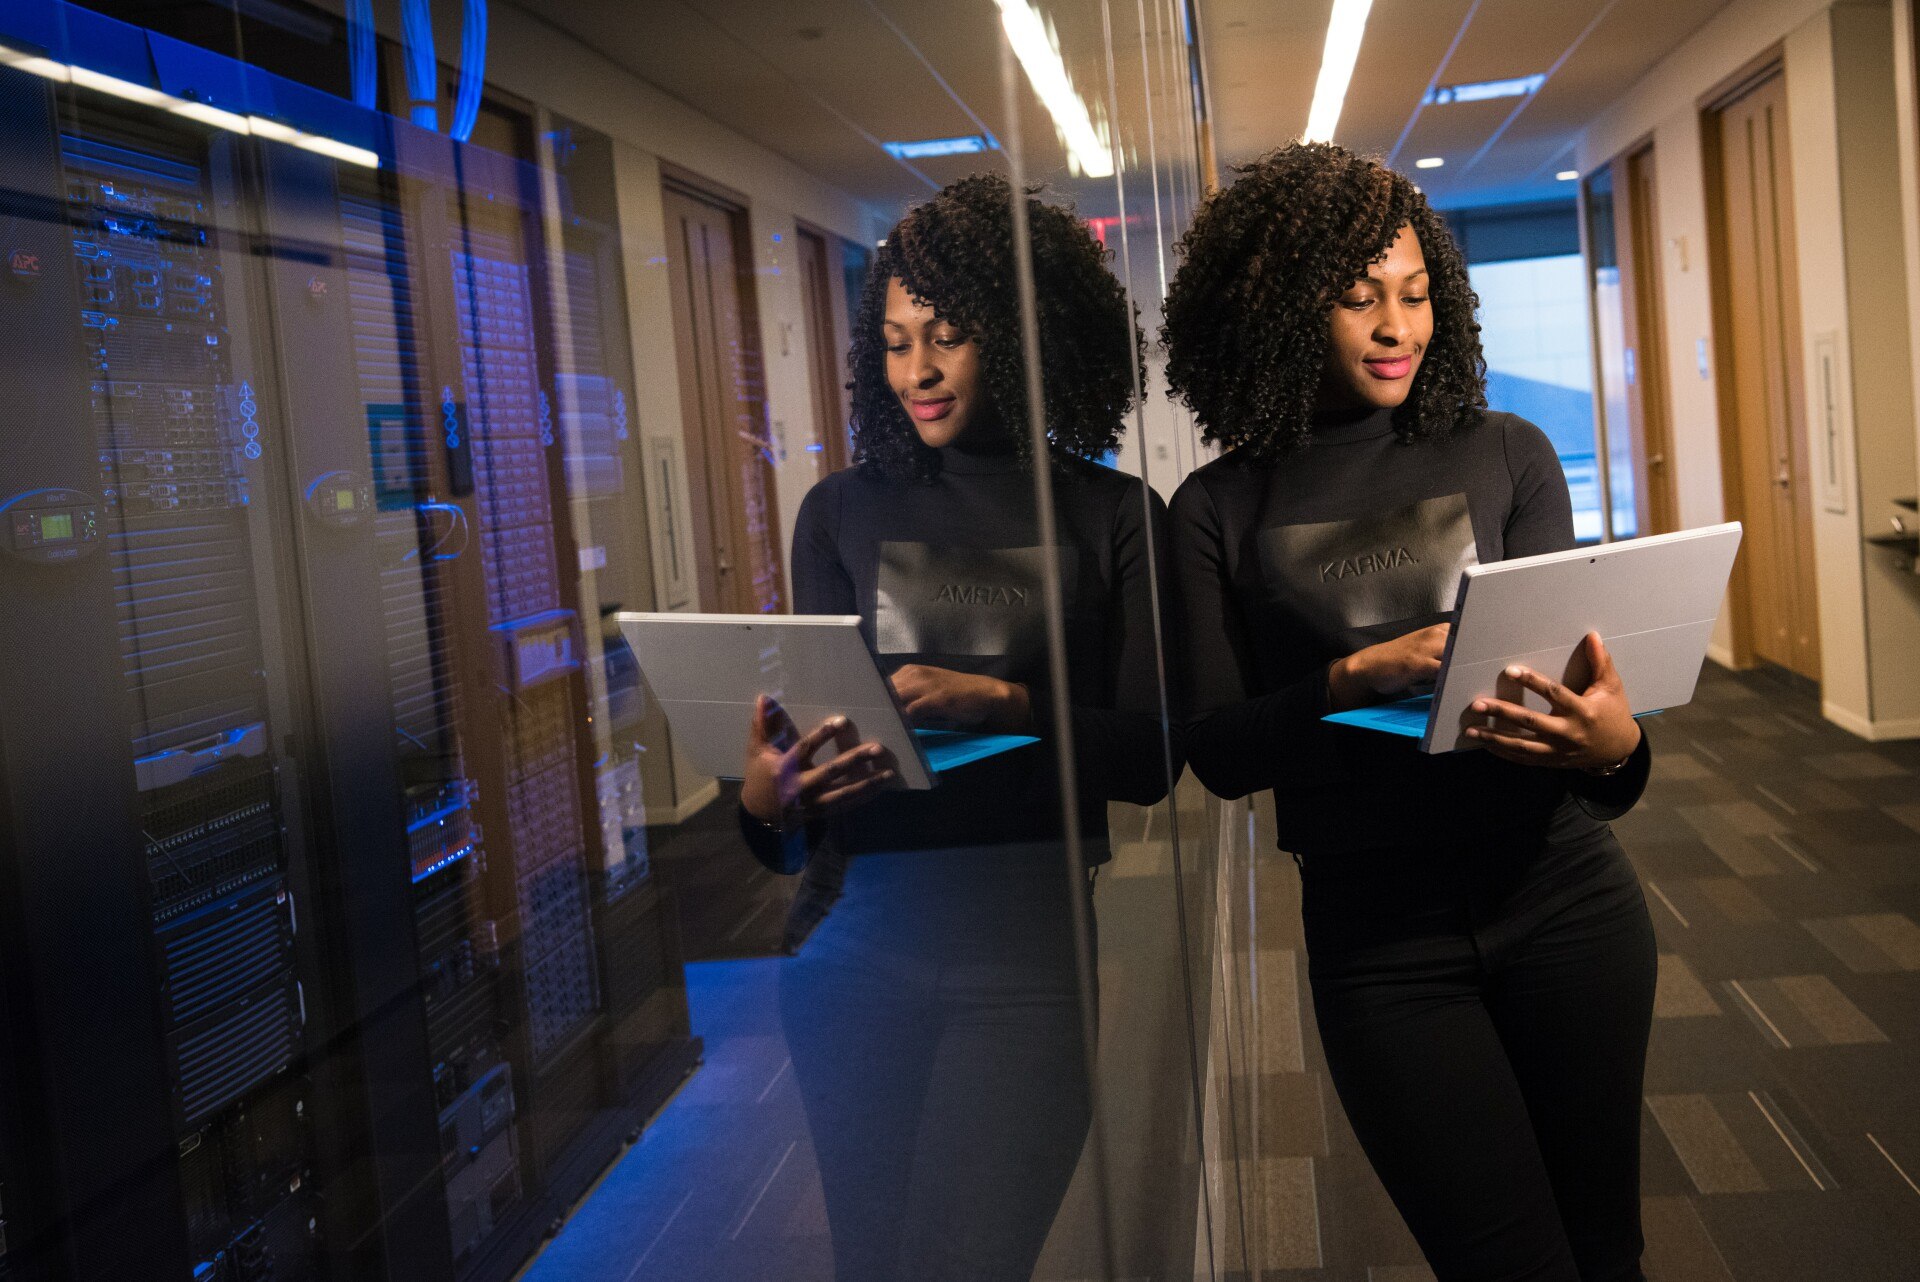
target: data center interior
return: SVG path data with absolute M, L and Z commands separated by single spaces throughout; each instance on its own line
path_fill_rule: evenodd
M 1232 166 L 1299 135 L 1334 0 L 990 0 L 939 6 L 889 0 L 8 0 L 0 9 L 0 968 L 0 1282 L 635 1282 L 832 1277 L 832 1245 L 776 998 L 792 884 L 753 863 L 736 827 L 736 788 L 690 762 L 614 620 L 620 610 L 785 613 L 795 516 L 810 487 L 851 463 L 846 357 L 869 261 L 901 212 L 958 177 L 1019 163 L 1098 238 L 1146 333 L 1140 406 L 1110 463 L 1166 496 L 1210 454 L 1190 413 L 1166 397 L 1159 310 L 1192 212 Z M 1912 527 L 1920 325 L 1906 369 L 1846 384 L 1843 366 L 1920 305 L 1920 119 L 1913 0 L 1601 0 L 1529 10 L 1530 0 L 1377 0 L 1343 142 L 1409 162 L 1468 250 L 1495 395 L 1520 399 L 1554 436 L 1585 541 L 1710 523 L 1739 513 L 1730 336 L 1708 284 L 1724 202 L 1697 179 L 1727 89 L 1782 79 L 1796 116 L 1840 139 L 1832 219 L 1802 220 L 1808 272 L 1851 270 L 1844 298 L 1804 301 L 1838 469 L 1809 517 L 1821 550 L 1801 563 L 1813 674 L 1769 654 L 1751 619 L 1723 619 L 1699 708 L 1655 724 L 1669 764 L 1621 835 L 1657 899 L 1662 958 L 1651 1089 L 1694 1106 L 1693 1140 L 1648 1100 L 1648 1274 L 1658 1282 L 1913 1277 L 1914 1082 L 1920 678 Z M 1341 1114 L 1314 1033 L 1295 865 L 1275 847 L 1270 802 L 1223 802 L 1177 771 L 1158 805 L 1108 807 L 1114 861 L 1099 872 L 1097 1124 L 1034 1276 L 1424 1282 L 1432 1277 Z M 1798 1023 L 1738 991 L 1743 976 L 1789 970 L 1840 995 Z M 1752 1186 L 1714 1187 L 1693 1154 L 1752 1153 Z M 1874 285 L 1860 248 L 1905 238 L 1907 265 Z M 1804 788 L 1781 725 L 1833 767 Z M 1023 14 L 1059 79 L 1014 61 Z
M 7 894 L 11 1041 L 35 1040 L 42 1065 L 7 1112 L 4 1268 L 34 1277 L 60 1255 L 78 1278 L 505 1277 L 695 1061 L 670 913 L 647 865 L 636 671 L 601 635 L 603 615 L 651 590 L 645 531 L 621 496 L 639 485 L 616 245 L 584 130 L 546 172 L 534 164 L 532 120 L 471 95 L 453 105 L 471 145 L 79 7 L 31 5 L 13 15 L 13 39 L 203 104 L 270 103 L 332 139 L 359 138 L 398 162 L 380 168 L 170 118 L 144 105 L 5 69 L 10 358 L 36 373 L 20 391 L 27 430 L 6 449 L 9 579 L 8 820 L 14 833 Z M 588 579 L 573 517 L 597 537 Z

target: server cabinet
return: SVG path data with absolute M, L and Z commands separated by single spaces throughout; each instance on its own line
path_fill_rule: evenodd
M 637 770 L 637 673 L 605 635 L 596 583 L 627 593 L 645 561 L 619 302 L 605 293 L 611 242 L 583 219 L 552 232 L 553 180 L 520 163 L 394 124 L 396 164 L 379 171 L 121 106 L 0 67 L 10 266 L 0 305 L 21 390 L 0 405 L 0 1006 L 9 1016 L 0 1048 L 0 1277 L 505 1279 L 694 1062 L 668 905 L 647 877 Z
M 280 737 L 294 731 L 273 558 L 273 443 L 261 413 L 262 377 L 244 335 L 248 305 L 232 145 L 122 115 L 56 104 L 46 84 L 7 74 L 9 154 L 36 162 L 14 167 L 17 234 L 35 243 L 28 269 L 5 300 L 15 359 L 39 392 L 6 436 L 7 608 L 5 720 L 10 867 L 25 923 L 9 936 L 15 963 L 38 987 L 23 1003 L 27 1079 L 57 1181 L 35 1174 L 27 1270 L 76 1277 L 308 1275 L 319 1227 L 311 1190 L 313 1106 L 306 1045 L 312 954 L 298 939 L 305 845 L 287 818 L 300 804 Z

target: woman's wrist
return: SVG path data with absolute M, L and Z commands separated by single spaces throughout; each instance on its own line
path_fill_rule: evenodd
M 1637 722 L 1633 722 L 1635 732 L 1633 745 L 1626 753 L 1615 760 L 1603 765 L 1582 767 L 1583 771 L 1590 776 L 1602 778 L 1618 774 L 1628 765 L 1639 751 L 1644 735 Z
M 1354 655 L 1349 655 L 1332 662 L 1327 668 L 1326 681 L 1329 706 L 1331 711 L 1346 711 L 1361 706 L 1365 701 L 1366 684 L 1358 671 Z
M 764 798 L 753 797 L 754 789 L 745 788 L 740 798 L 739 806 L 743 815 L 769 830 L 784 832 L 791 828 L 793 816 L 790 810 L 780 809 L 776 798 L 770 807 Z M 766 816 L 769 810 L 774 811 L 774 817 L 770 819 Z

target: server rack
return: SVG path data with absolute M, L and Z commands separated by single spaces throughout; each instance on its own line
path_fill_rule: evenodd
M 0 68 L 0 153 L 8 155 L 15 279 L 0 303 L 34 378 L 12 407 L 0 466 L 7 557 L 0 567 L 0 724 L 5 802 L 0 998 L 21 1015 L 0 1084 L 0 1265 L 34 1277 L 505 1278 L 698 1056 L 687 1029 L 669 906 L 647 879 L 633 746 L 597 740 L 587 722 L 630 733 L 637 687 L 579 598 L 575 528 L 583 504 L 614 529 L 629 459 L 617 310 L 557 325 L 532 171 L 424 136 L 410 139 L 411 171 L 371 176 L 308 154 L 78 103 L 43 82 Z M 576 222 L 566 278 L 611 246 Z M 476 170 L 506 199 L 469 210 Z

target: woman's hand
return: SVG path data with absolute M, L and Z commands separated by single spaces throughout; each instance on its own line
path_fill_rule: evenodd
M 1618 765 L 1637 750 L 1642 731 L 1633 719 L 1621 679 L 1599 635 L 1590 631 L 1584 639 L 1584 655 L 1593 677 L 1582 692 L 1575 693 L 1559 682 L 1524 667 L 1509 667 L 1504 675 L 1545 698 L 1553 711 L 1544 714 L 1500 699 L 1486 698 L 1475 700 L 1469 713 L 1490 717 L 1491 725 L 1467 727 L 1465 735 L 1482 743 L 1495 755 L 1522 765 L 1600 770 Z
M 763 824 L 785 826 L 795 819 L 810 819 L 830 814 L 871 799 L 894 782 L 897 773 L 892 755 L 878 743 L 859 743 L 852 724 L 843 716 L 831 716 L 801 737 L 788 714 L 772 698 L 760 695 L 750 727 L 741 802 L 744 809 Z M 823 765 L 813 766 L 814 755 L 831 741 L 839 752 Z
M 1330 699 L 1334 711 L 1346 711 L 1378 701 L 1382 697 L 1404 697 L 1419 685 L 1430 685 L 1438 676 L 1451 623 L 1440 623 L 1356 652 L 1334 663 L 1327 673 Z
M 911 663 L 896 670 L 890 680 L 909 723 L 917 727 L 1012 732 L 1026 730 L 1031 724 L 1031 712 L 1027 687 L 993 678 Z

